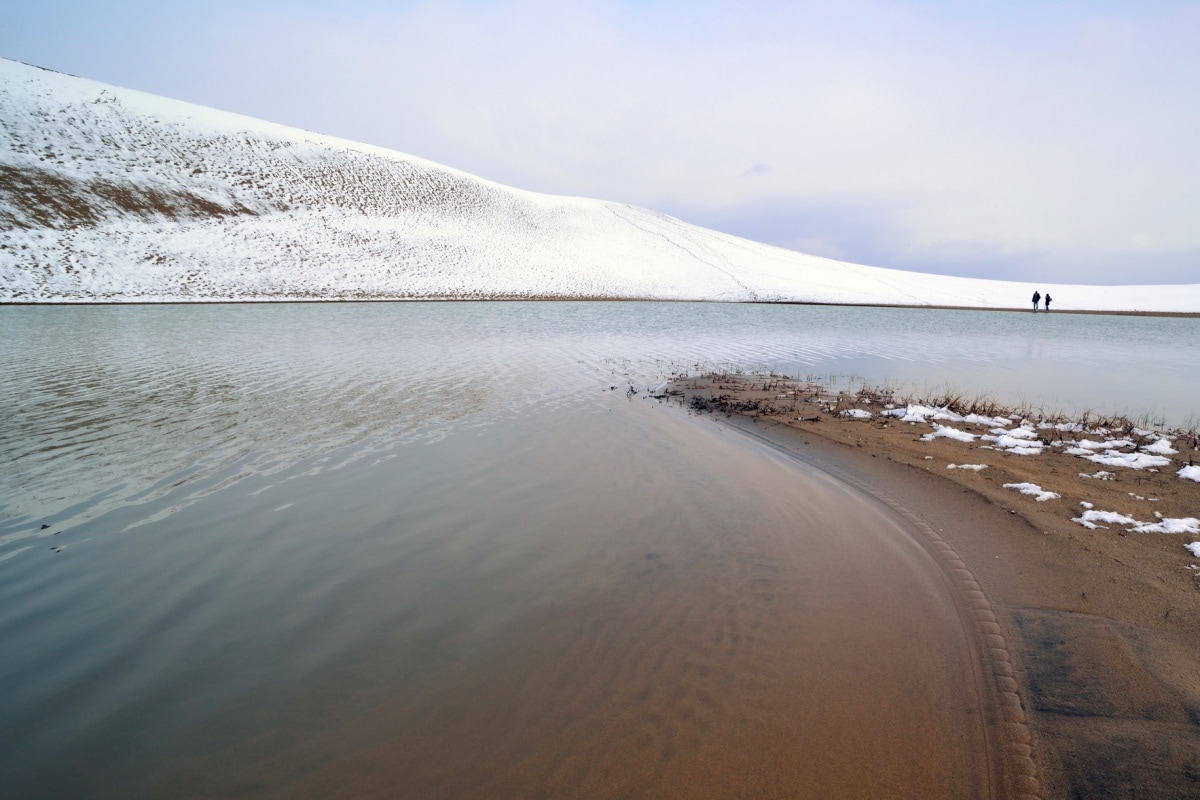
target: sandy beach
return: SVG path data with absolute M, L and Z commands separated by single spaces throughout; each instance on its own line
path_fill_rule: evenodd
M 1002 703 L 1013 705 L 1009 719 L 1023 722 L 1026 730 L 1008 730 L 1008 762 L 1027 752 L 1030 764 L 1017 765 L 1020 795 L 1051 798 L 1200 797 L 1200 673 L 1195 668 L 1195 653 L 1200 651 L 1200 558 L 1185 546 L 1199 540 L 1200 486 L 1189 467 L 1198 457 L 1196 436 L 1175 431 L 1165 437 L 1115 420 L 1094 420 L 1075 427 L 1056 419 L 1057 427 L 990 409 L 993 425 L 951 410 L 940 420 L 898 401 L 866 392 L 839 397 L 800 382 L 760 376 L 723 375 L 677 380 L 674 391 L 698 413 L 711 413 L 751 435 L 758 436 L 864 490 L 928 527 L 962 562 L 960 586 L 994 614 L 999 651 L 989 650 Z

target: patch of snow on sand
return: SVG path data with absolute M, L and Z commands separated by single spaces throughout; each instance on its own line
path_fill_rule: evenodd
M 1141 523 L 1133 528 L 1133 532 L 1154 532 L 1167 534 L 1200 533 L 1200 519 L 1192 518 L 1162 518 L 1158 523 Z
M 1143 452 L 1166 456 L 1177 454 L 1179 452 L 1170 446 L 1170 440 L 1163 438 L 1152 444 L 1141 447 Z
M 841 416 L 859 419 L 869 419 L 873 416 L 871 413 L 861 409 L 850 409 L 841 412 Z
M 1189 550 L 1195 557 L 1200 558 L 1200 541 L 1185 545 L 1185 548 Z
M 1019 427 L 1010 429 L 999 427 L 990 430 L 989 433 L 995 436 L 1008 436 L 1019 439 L 1032 440 L 1036 440 L 1040 438 L 1037 432 L 1031 428 Z
M 1116 474 L 1102 470 L 1101 470 L 1093 474 L 1081 473 L 1077 473 L 1080 478 L 1101 480 L 1106 481 L 1112 480 Z
M 1140 453 L 1122 453 L 1114 450 L 1110 450 L 1103 454 L 1095 454 L 1083 456 L 1087 460 L 1107 466 L 1114 466 L 1135 469 L 1166 466 L 1170 464 L 1170 459 L 1162 456 Z
M 1127 439 L 1116 440 L 1098 441 L 1085 439 L 1071 443 L 1072 447 L 1071 454 L 1081 454 L 1073 452 L 1074 449 L 1080 449 L 1088 451 L 1093 451 L 1105 449 L 1117 449 L 1134 446 L 1133 442 Z
M 988 465 L 984 464 L 949 464 L 946 469 L 956 469 L 969 470 L 977 472 L 987 468 Z
M 961 422 L 963 417 L 945 408 L 934 408 L 922 405 L 910 405 L 903 408 L 898 408 L 883 412 L 888 415 L 897 417 L 900 422 L 917 423 L 924 423 L 930 420 L 941 420 L 955 422 Z
M 1037 502 L 1043 502 L 1054 499 L 1060 499 L 1061 496 L 1057 493 L 1043 490 L 1039 485 L 1030 483 L 1009 483 L 1002 485 L 1006 488 L 1016 489 L 1023 494 L 1034 496 Z
M 1200 466 L 1185 466 L 1177 472 L 1178 477 L 1196 482 L 1200 482 Z
M 996 449 L 1019 455 L 1040 455 L 1043 451 L 1043 446 L 1041 442 L 1013 436 L 1004 433 L 1000 435 L 986 435 L 981 438 L 995 443 Z
M 1111 524 L 1130 525 L 1134 525 L 1141 524 L 1132 518 L 1113 512 L 1092 509 L 1088 509 L 1079 517 L 1073 518 L 1073 520 L 1087 528 L 1093 529 L 1105 527 L 1097 524 L 1099 522 L 1106 522 Z
M 937 437 L 949 438 L 957 441 L 966 442 L 974 441 L 976 435 L 954 428 L 933 423 L 934 431 L 921 437 L 921 441 L 931 441 Z
M 1005 417 L 987 417 L 976 414 L 968 414 L 960 420 L 964 423 L 989 426 L 995 428 L 995 427 L 1006 428 L 1013 423 Z
M 1072 519 L 1087 528 L 1092 529 L 1103 527 L 1098 522 L 1130 526 L 1132 532 L 1173 534 L 1186 533 L 1200 533 L 1200 519 L 1192 518 L 1164 518 L 1159 515 L 1159 522 L 1140 522 L 1130 517 L 1114 512 L 1089 509 L 1080 516 Z

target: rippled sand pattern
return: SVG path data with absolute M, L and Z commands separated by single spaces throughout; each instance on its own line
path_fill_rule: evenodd
M 852 491 L 736 435 L 662 405 L 618 401 L 606 416 L 554 411 L 474 436 L 452 436 L 423 459 L 420 445 L 373 469 L 360 462 L 263 503 L 204 499 L 157 527 L 150 552 L 128 540 L 122 579 L 131 606 L 154 596 L 153 611 L 130 612 L 125 601 L 97 613 L 146 620 L 90 637 L 69 674 L 47 657 L 35 662 L 41 721 L 38 735 L 15 746 L 24 796 L 85 794 L 99 785 L 125 797 L 177 796 L 479 798 L 502 797 L 989 797 L 995 789 L 978 672 L 950 585 L 902 524 Z M 96 568 L 81 559 L 63 562 L 62 585 L 32 593 L 35 610 L 55 596 L 77 609 L 106 581 L 74 572 Z M 48 768 L 84 758 L 104 767 L 87 774 Z M 82 699 L 72 672 L 89 677 Z M 98 713 L 81 723 L 79 702 Z M 108 658 L 94 665 L 96 643 Z M 285 496 L 295 505 L 271 512 Z
M 898 525 L 873 509 L 854 508 L 855 497 L 715 434 L 678 429 L 651 443 L 679 447 L 668 463 L 630 463 L 598 493 L 605 499 L 625 498 L 629 506 L 600 516 L 616 532 L 602 537 L 608 549 L 587 567 L 604 575 L 585 591 L 552 593 L 563 600 L 529 615 L 484 661 L 441 678 L 401 716 L 383 712 L 341 781 L 359 773 L 438 797 L 988 797 L 992 788 L 980 698 L 966 638 L 938 572 Z M 598 464 L 611 467 L 613 457 L 590 438 Z M 581 473 L 601 481 L 600 466 Z M 585 531 L 589 526 L 564 519 L 561 523 Z M 671 497 L 684 485 L 694 493 Z

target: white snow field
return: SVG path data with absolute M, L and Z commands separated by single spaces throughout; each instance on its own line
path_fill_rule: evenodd
M 0 302 L 139 302 L 381 299 L 608 298 L 1027 308 L 1034 287 L 1054 295 L 1056 309 L 1200 312 L 1200 286 L 1103 286 L 1033 285 L 921 274 L 850 264 L 776 248 L 693 226 L 656 212 L 617 203 L 539 194 L 500 185 L 411 156 L 74 77 L 0 59 Z

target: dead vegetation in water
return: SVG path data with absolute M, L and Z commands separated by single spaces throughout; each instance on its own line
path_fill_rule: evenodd
M 889 417 L 879 418 L 879 411 L 910 406 L 922 406 L 946 410 L 965 417 L 972 415 L 1053 426 L 1063 430 L 1109 436 L 1144 438 L 1149 431 L 1169 440 L 1174 448 L 1182 452 L 1200 450 L 1200 423 L 1172 427 L 1148 414 L 1135 417 L 1123 414 L 1102 414 L 1089 409 L 1074 417 L 1059 410 L 1028 404 L 1005 405 L 986 395 L 946 390 L 930 394 L 902 393 L 887 386 L 874 387 L 863 383 L 856 389 L 833 389 L 831 381 L 769 374 L 719 372 L 696 377 L 676 376 L 677 383 L 693 390 L 699 389 L 702 381 L 708 389 L 708 394 L 692 393 L 687 402 L 693 410 L 731 415 L 737 414 L 758 417 L 797 413 L 797 421 L 819 422 L 822 414 L 857 421 L 888 425 Z M 853 415 L 856 410 L 871 414 L 870 419 Z

